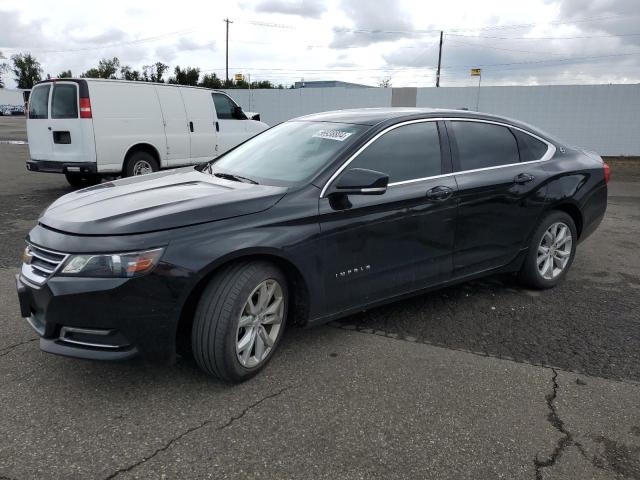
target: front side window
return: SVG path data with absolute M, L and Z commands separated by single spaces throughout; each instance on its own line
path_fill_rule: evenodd
M 348 168 L 362 168 L 377 171 L 388 175 L 390 183 L 423 178 L 441 174 L 441 155 L 437 123 L 433 122 L 419 122 L 398 127 L 386 133 L 377 139 L 363 151 L 349 164 Z
M 29 103 L 29 119 L 48 119 L 48 101 L 51 84 L 44 84 L 46 85 L 41 85 L 34 88 L 30 96 Z
M 225 95 L 217 93 L 212 93 L 212 95 L 218 119 L 235 119 L 234 112 L 236 105 L 230 98 Z
M 220 157 L 211 164 L 212 173 L 223 172 L 245 177 L 263 183 L 288 184 L 299 183 L 310 178 L 334 161 L 339 152 L 351 145 L 369 127 L 360 125 L 326 122 L 291 121 L 283 123 L 263 132 Z
M 472 170 L 518 163 L 520 159 L 516 139 L 510 129 L 502 126 L 488 123 L 467 121 L 451 121 L 458 152 L 458 157 L 461 171 Z
M 77 89 L 76 85 L 72 84 L 55 84 L 52 95 L 52 118 L 59 119 L 78 118 L 78 112 Z

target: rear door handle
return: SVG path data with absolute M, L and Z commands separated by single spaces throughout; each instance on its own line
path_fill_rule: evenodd
M 194 128 L 193 123 L 191 120 L 189 123 L 190 132 L 194 132 Z
M 519 184 L 525 184 L 534 180 L 536 178 L 535 177 L 529 174 L 525 173 L 519 173 L 514 179 L 514 183 Z
M 453 190 L 446 186 L 437 186 L 430 189 L 426 192 L 426 196 L 429 200 L 436 201 L 443 201 L 449 199 L 453 194 Z

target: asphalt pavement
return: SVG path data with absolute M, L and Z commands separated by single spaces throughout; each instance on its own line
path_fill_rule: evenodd
M 640 479 L 640 218 L 640 165 L 629 162 L 614 162 L 607 216 L 597 232 L 578 247 L 578 254 L 566 281 L 554 290 L 541 292 L 523 289 L 508 276 L 492 277 L 410 299 L 315 329 L 290 329 L 272 363 L 257 378 L 238 386 L 228 386 L 204 376 L 191 361 L 181 359 L 172 367 L 152 366 L 139 361 L 117 364 L 96 363 L 53 356 L 39 352 L 36 335 L 20 317 L 13 284 L 24 237 L 48 203 L 70 190 L 62 176 L 26 172 L 27 146 L 1 142 L 24 139 L 24 118 L 0 118 L 0 340 L 0 479 L 214 478 L 335 479 L 403 478 L 536 479 Z

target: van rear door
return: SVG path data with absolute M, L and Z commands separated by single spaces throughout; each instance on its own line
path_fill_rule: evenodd
M 184 165 L 190 163 L 190 150 L 189 127 L 184 104 L 179 88 L 168 86 L 155 86 L 161 108 L 166 138 L 167 158 L 168 166 L 173 166 Z
M 27 131 L 29 152 L 31 160 L 50 160 L 52 152 L 52 142 L 51 133 L 49 129 L 49 100 L 52 84 L 50 83 L 44 83 L 35 86 L 32 91 L 30 97 L 27 124 Z
M 216 157 L 218 147 L 217 143 L 216 120 L 213 103 L 209 90 L 195 88 L 181 87 L 180 89 L 187 114 L 187 118 L 190 137 L 190 149 L 191 163 L 200 163 L 208 161 Z
M 68 81 L 55 81 L 53 85 L 50 103 L 50 118 L 49 122 L 52 147 L 52 153 L 51 160 L 62 162 L 95 162 L 95 147 L 93 139 L 93 121 L 90 115 L 80 119 L 79 109 L 80 97 L 77 83 Z

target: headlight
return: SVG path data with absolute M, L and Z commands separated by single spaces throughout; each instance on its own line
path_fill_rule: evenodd
M 161 257 L 164 249 L 162 248 L 138 252 L 134 252 L 118 254 L 85 254 L 71 255 L 65 263 L 59 274 L 65 276 L 96 277 L 132 277 L 141 275 L 149 272 L 155 267 Z

